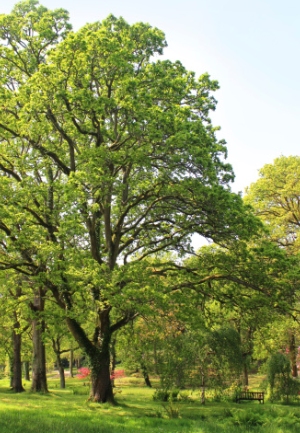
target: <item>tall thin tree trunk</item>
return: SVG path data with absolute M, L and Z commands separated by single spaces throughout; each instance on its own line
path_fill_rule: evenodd
M 60 379 L 60 389 L 65 389 L 66 386 L 65 377 L 64 367 L 63 367 L 61 358 L 59 356 L 59 360 L 57 356 L 57 362 L 58 368 Z
M 253 353 L 253 338 L 254 328 L 250 326 L 249 326 L 246 333 L 244 345 L 245 346 L 245 350 L 243 354 L 243 384 L 246 388 L 249 384 L 249 365 L 250 365 Z
M 249 385 L 249 381 L 248 366 L 247 357 L 248 356 L 244 357 L 243 370 L 243 384 L 244 386 L 248 386 Z
M 201 368 L 201 404 L 204 405 L 205 403 L 205 374 L 203 370 Z
M 74 376 L 73 370 L 74 356 L 74 352 L 72 348 L 70 350 L 69 370 L 69 373 L 71 378 L 75 377 Z
M 13 387 L 13 376 L 14 372 L 13 365 L 14 365 L 13 352 L 8 355 L 9 370 L 10 386 L 11 390 Z
M 33 321 L 32 326 L 32 331 L 33 335 L 32 339 L 33 343 L 33 350 L 32 373 L 32 381 L 31 390 L 35 392 L 48 392 L 46 372 L 46 355 L 45 346 L 43 340 L 43 334 L 45 330 L 45 322 L 39 314 L 44 311 L 44 301 L 43 297 L 45 293 L 40 289 L 38 293 L 36 294 L 33 305 L 33 309 L 35 312 L 36 316 Z
M 65 373 L 62 360 L 61 358 L 61 354 L 65 351 L 61 351 L 61 340 L 60 342 L 61 337 L 59 335 L 56 339 L 52 338 L 52 346 L 56 356 L 56 362 L 59 373 L 60 379 L 60 389 L 65 389 L 66 385 L 65 380 Z
M 153 347 L 154 363 L 154 371 L 157 376 L 159 374 L 159 370 L 158 365 L 159 365 L 157 351 L 157 341 L 158 340 L 154 339 Z
M 24 376 L 26 381 L 30 381 L 30 365 L 29 361 L 25 361 L 23 362 L 24 368 Z
M 22 373 L 21 350 L 21 341 L 22 339 L 20 331 L 19 333 L 20 328 L 20 324 L 17 318 L 17 314 L 18 313 L 14 312 L 15 322 L 13 328 L 12 338 L 13 340 L 13 360 L 12 370 L 13 370 L 11 386 L 13 391 L 19 393 L 24 391 L 22 383 Z
M 297 349 L 295 337 L 295 334 L 292 330 L 289 334 L 289 352 L 292 369 L 292 376 L 296 378 L 297 377 L 298 377 L 297 358 Z
M 116 364 L 116 336 L 113 337 L 111 341 L 111 378 L 111 384 L 113 388 L 115 386 L 114 379 L 114 375 Z

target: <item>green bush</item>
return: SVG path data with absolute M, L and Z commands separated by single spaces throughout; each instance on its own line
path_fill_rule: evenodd
M 178 404 L 174 403 L 174 401 L 170 401 L 168 404 L 164 404 L 163 407 L 166 413 L 168 418 L 172 419 L 176 419 L 180 417 L 180 413 Z
M 160 389 L 156 389 L 153 395 L 153 400 L 158 401 L 167 402 L 169 398 L 170 394 L 170 392 L 166 390 Z
M 168 390 L 159 388 L 157 389 L 156 389 L 153 395 L 153 400 L 158 401 L 166 402 L 169 401 L 177 401 L 178 399 L 179 390 L 178 389 Z
M 190 391 L 180 391 L 177 397 L 178 400 L 186 402 L 193 402 L 194 400 L 192 398 L 192 392 Z

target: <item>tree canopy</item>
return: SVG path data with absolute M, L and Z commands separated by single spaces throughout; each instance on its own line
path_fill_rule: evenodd
M 87 25 L 73 33 L 65 10 L 49 11 L 34 0 L 17 4 L 10 15 L 1 15 L 0 24 L 0 189 L 2 198 L 0 206 L 0 270 L 11 269 L 23 275 L 24 283 L 35 296 L 37 288 L 43 287 L 44 293 L 53 298 L 64 312 L 69 329 L 90 360 L 92 369 L 92 397 L 99 402 L 113 400 L 109 376 L 109 345 L 112 333 L 132 320 L 158 298 L 164 296 L 164 284 L 159 276 L 162 268 L 161 253 L 176 251 L 176 257 L 192 252 L 191 237 L 195 233 L 221 244 L 249 238 L 261 225 L 239 196 L 230 191 L 230 182 L 235 178 L 231 167 L 226 161 L 227 152 L 224 140 L 218 140 L 209 116 L 217 104 L 212 94 L 218 87 L 218 83 L 205 74 L 198 78 L 178 61 L 159 60 L 166 43 L 163 32 L 144 23 L 129 25 L 124 19 L 110 16 L 102 22 Z M 179 269 L 175 258 L 166 261 L 165 268 Z M 94 324 L 92 332 L 86 324 L 87 317 Z M 155 267 L 156 260 L 160 265 L 160 273 Z

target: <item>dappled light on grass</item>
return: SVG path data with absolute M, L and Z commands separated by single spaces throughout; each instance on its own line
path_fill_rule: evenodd
M 168 412 L 164 411 L 161 403 L 151 399 L 155 390 L 144 387 L 121 386 L 118 381 L 118 389 L 122 389 L 122 393 L 117 395 L 117 405 L 101 404 L 88 401 L 87 396 L 73 394 L 73 389 L 79 388 L 78 378 L 67 379 L 67 387 L 64 391 L 53 388 L 54 380 L 49 381 L 50 393 L 46 396 L 27 392 L 20 394 L 12 394 L 4 385 L 5 381 L 1 382 L 2 388 L 0 395 L 0 432 L 11 433 L 122 433 L 236 433 L 244 432 L 261 433 L 298 433 L 300 429 L 300 406 L 285 406 L 266 403 L 264 406 L 251 402 L 239 405 L 232 402 L 214 402 L 208 401 L 205 407 L 201 406 L 199 394 L 195 394 L 195 400 L 178 402 L 179 418 L 168 418 Z

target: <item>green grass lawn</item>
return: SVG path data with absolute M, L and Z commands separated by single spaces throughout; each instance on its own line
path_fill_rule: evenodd
M 57 379 L 49 379 L 50 394 L 44 395 L 33 394 L 28 391 L 21 394 L 14 394 L 8 390 L 8 383 L 5 379 L 0 381 L 0 433 L 139 433 L 227 433 L 246 432 L 269 433 L 298 433 L 300 429 L 300 406 L 291 406 L 277 405 L 268 403 L 261 405 L 257 402 L 243 402 L 239 404 L 231 402 L 207 402 L 206 406 L 201 406 L 199 400 L 199 394 L 193 393 L 193 401 L 184 401 L 177 403 L 164 405 L 152 399 L 154 391 L 145 387 L 136 385 L 124 380 L 119 383 L 116 389 L 117 405 L 113 407 L 105 404 L 101 405 L 87 401 L 88 393 L 88 386 L 83 386 L 83 382 L 75 378 L 67 380 L 67 390 L 59 390 Z M 29 382 L 25 388 L 31 388 Z M 171 418 L 170 414 L 174 416 L 179 418 Z

